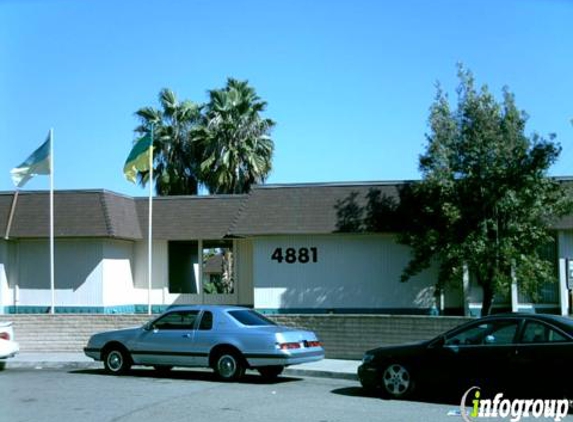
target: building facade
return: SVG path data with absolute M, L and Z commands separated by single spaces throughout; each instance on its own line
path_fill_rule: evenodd
M 371 196 L 396 201 L 400 183 L 272 185 L 256 187 L 247 195 L 157 197 L 153 203 L 152 278 L 150 287 L 148 277 L 148 202 L 146 198 L 133 198 L 107 191 L 58 191 L 55 196 L 55 311 L 61 313 L 145 313 L 150 303 L 155 313 L 177 304 L 235 304 L 253 307 L 267 313 L 363 313 L 426 314 L 438 311 L 450 314 L 470 314 L 479 311 L 481 298 L 469 275 L 445 292 L 436 292 L 437 271 L 432 267 L 405 283 L 400 283 L 400 276 L 410 257 L 410 249 L 396 242 L 396 236 L 380 224 L 378 229 L 358 229 L 353 224 Z M 43 313 L 49 311 L 51 301 L 49 245 L 48 192 L 20 192 L 14 205 L 14 193 L 0 193 L 0 230 L 4 231 L 0 245 L 0 313 Z M 558 241 L 553 258 L 559 281 L 542 288 L 540 303 L 533 304 L 519 292 L 519 281 L 505 297 L 495 298 L 498 309 L 531 310 L 567 313 L 569 306 L 565 260 L 573 254 L 573 219 L 564 219 L 555 226 Z M 14 218 L 8 225 L 12 208 Z

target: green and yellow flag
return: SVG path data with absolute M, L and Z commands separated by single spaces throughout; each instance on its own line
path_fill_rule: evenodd
M 142 172 L 149 171 L 150 167 L 150 156 L 153 152 L 153 140 L 151 134 L 147 134 L 136 141 L 124 165 L 124 174 L 127 179 L 128 180 L 134 183 L 136 182 L 136 176 L 138 172 Z

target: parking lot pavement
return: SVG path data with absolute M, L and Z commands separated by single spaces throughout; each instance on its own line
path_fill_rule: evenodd
M 461 419 L 448 416 L 448 412 L 457 407 L 449 404 L 383 400 L 364 391 L 357 381 L 329 378 L 282 376 L 271 382 L 254 373 L 248 374 L 238 383 L 219 382 L 211 371 L 178 369 L 166 374 L 146 368 L 135 369 L 122 377 L 107 375 L 101 366 L 97 369 L 50 369 L 18 368 L 8 369 L 0 375 L 0 405 L 2 421 L 81 422 L 201 421 L 224 422 L 231 420 L 236 422 L 301 421 L 333 421 L 344 422 L 367 421 L 401 422 L 410 421 L 454 422 Z
M 62 352 L 40 353 L 34 353 L 22 352 L 15 357 L 7 361 L 7 368 L 30 368 L 47 369 L 54 368 L 71 367 L 79 369 L 86 369 L 101 368 L 103 364 L 100 362 L 96 362 L 86 356 L 82 353 L 66 353 Z M 324 359 L 322 361 L 290 366 L 284 371 L 285 375 L 298 376 L 309 376 L 340 379 L 357 380 L 357 371 L 360 361 L 350 360 Z

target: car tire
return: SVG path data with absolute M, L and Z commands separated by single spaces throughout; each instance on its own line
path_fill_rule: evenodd
M 230 382 L 239 380 L 244 375 L 245 369 L 244 361 L 241 355 L 234 351 L 224 351 L 218 354 L 214 362 L 214 369 L 217 376 L 220 380 Z
M 400 363 L 395 362 L 384 367 L 381 377 L 380 383 L 382 390 L 383 396 L 395 399 L 403 399 L 409 397 L 414 390 L 414 381 L 410 369 L 406 366 Z
M 120 375 L 124 374 L 130 370 L 132 362 L 128 351 L 121 347 L 117 346 L 109 348 L 105 354 L 104 359 L 104 364 L 105 368 L 108 373 L 116 375 Z
M 0 361 L 0 371 L 3 371 L 4 370 L 6 366 L 6 362 L 4 361 Z
M 263 378 L 271 380 L 276 378 L 283 372 L 284 368 L 284 366 L 264 366 L 266 367 L 261 367 L 257 368 L 258 371 Z

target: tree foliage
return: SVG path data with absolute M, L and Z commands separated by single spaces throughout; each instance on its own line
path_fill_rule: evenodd
M 146 107 L 139 109 L 136 113 L 141 123 L 135 130 L 139 135 L 149 133 L 153 124 L 154 154 L 154 178 L 156 193 L 160 195 L 171 195 L 198 194 L 198 160 L 201 154 L 190 139 L 193 128 L 198 124 L 200 116 L 200 106 L 190 101 L 179 102 L 174 92 L 168 89 L 160 90 L 159 99 L 161 109 Z M 138 177 L 139 183 L 144 186 L 149 180 L 149 172 L 141 172 Z
M 476 90 L 472 74 L 460 66 L 458 74 L 460 80 L 457 107 L 452 110 L 447 95 L 438 87 L 436 99 L 431 107 L 429 120 L 430 132 L 427 136 L 427 146 L 419 161 L 422 181 L 412 186 L 413 202 L 418 203 L 417 212 L 412 214 L 410 223 L 400 236 L 400 241 L 413 249 L 413 255 L 402 276 L 403 282 L 437 261 L 439 266 L 438 285 L 443 287 L 448 282 L 461 281 L 464 265 L 484 291 L 482 314 L 490 314 L 495 294 L 509 292 L 513 274 L 517 279 L 521 290 L 534 292 L 539 284 L 555 279 L 552 264 L 540 256 L 540 246 L 553 241 L 549 224 L 570 209 L 570 202 L 560 182 L 547 177 L 547 170 L 558 159 L 561 149 L 552 136 L 545 139 L 536 134 L 529 136 L 524 135 L 527 115 L 516 108 L 513 94 L 504 88 L 502 101 L 498 103 L 485 86 Z
M 264 118 L 260 115 L 265 109 L 267 104 L 258 97 L 254 89 L 245 81 L 240 81 L 230 78 L 225 88 L 209 91 L 209 101 L 202 116 L 201 123 L 193 133 L 193 140 L 199 147 L 203 153 L 200 168 L 201 179 L 211 193 L 243 193 L 248 192 L 252 184 L 264 182 L 271 169 L 271 163 L 274 146 L 269 134 L 275 123 L 270 119 Z
M 246 82 L 229 78 L 225 88 L 209 91 L 209 101 L 205 104 L 197 104 L 191 101 L 180 102 L 170 89 L 162 89 L 159 95 L 160 109 L 145 106 L 136 112 L 141 124 L 134 130 L 140 135 L 147 133 L 154 127 L 154 179 L 157 195 L 197 194 L 199 186 L 205 186 L 211 194 L 244 193 L 249 191 L 252 184 L 264 182 L 270 172 L 274 144 L 269 134 L 275 122 L 261 116 L 267 105 Z M 148 182 L 149 174 L 141 171 L 138 176 L 138 181 L 142 186 Z

